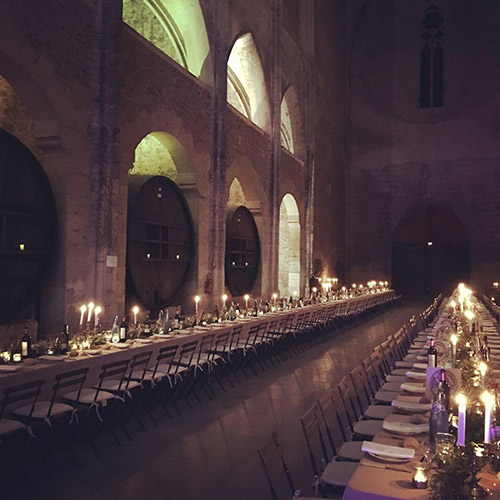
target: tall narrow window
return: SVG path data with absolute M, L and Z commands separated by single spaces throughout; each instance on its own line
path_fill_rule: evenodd
M 431 6 L 425 12 L 422 22 L 422 33 L 420 63 L 420 106 L 424 108 L 427 107 L 439 107 L 443 105 L 443 89 L 444 85 L 443 78 L 444 74 L 443 69 L 443 30 L 442 30 L 444 19 L 440 10 L 436 6 Z

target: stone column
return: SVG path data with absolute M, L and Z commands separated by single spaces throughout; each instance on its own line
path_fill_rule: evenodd
M 124 279 L 123 262 L 118 265 L 118 229 L 117 215 L 119 203 L 119 173 L 118 150 L 120 85 L 120 52 L 122 21 L 122 3 L 115 0 L 101 0 L 96 2 L 95 23 L 93 29 L 93 63 L 91 79 L 92 105 L 89 132 L 91 136 L 91 163 L 89 171 L 90 194 L 89 199 L 89 245 L 93 255 L 93 265 L 88 271 L 88 296 L 102 303 L 108 316 L 122 311 L 124 302 L 123 287 L 118 287 L 118 282 Z
M 270 216 L 271 220 L 270 229 L 269 250 L 270 260 L 268 280 L 264 281 L 263 291 L 268 294 L 276 291 L 279 286 L 279 230 L 280 202 L 279 179 L 281 144 L 281 108 L 282 90 L 281 41 L 282 29 L 282 0 L 271 0 L 271 9 L 272 53 L 270 87 L 271 117 L 271 143 L 270 195 Z
M 314 0 L 307 0 L 303 6 L 305 34 L 305 57 L 306 75 L 305 82 L 306 92 L 305 115 L 306 161 L 305 167 L 307 172 L 305 189 L 307 193 L 306 204 L 305 231 L 305 273 L 306 281 L 305 285 L 307 290 L 308 284 L 308 279 L 314 271 L 313 267 L 314 219 L 314 193 L 315 187 L 314 183 L 315 171 L 314 150 L 315 152 L 314 113 L 315 106 L 314 93 L 314 86 L 315 82 L 314 75 L 314 59 L 315 55 L 314 46 L 315 42 L 314 23 Z
M 226 164 L 227 136 L 226 132 L 227 114 L 227 73 L 228 43 L 228 0 L 214 0 L 213 4 L 214 22 L 213 50 L 214 72 L 214 87 L 212 100 L 213 114 L 213 146 L 212 159 L 209 178 L 210 182 L 209 246 L 209 263 L 208 267 L 212 276 L 212 286 L 211 303 L 218 303 L 220 297 L 224 292 L 225 274 L 224 276 L 225 254 L 226 202 Z

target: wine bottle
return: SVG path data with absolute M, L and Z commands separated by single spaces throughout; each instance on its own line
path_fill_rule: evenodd
M 430 346 L 427 352 L 427 355 L 428 367 L 437 367 L 437 351 L 435 347 L 435 343 L 434 339 L 430 339 Z
M 214 314 L 215 322 L 219 322 L 219 315 L 220 317 L 219 309 L 217 305 L 215 305 L 214 310 Z
M 173 327 L 174 329 L 178 329 L 180 326 L 181 319 L 178 308 L 174 317 Z
M 149 313 L 146 317 L 146 319 L 144 325 L 144 335 L 148 337 L 151 336 L 151 323 L 149 315 Z
M 126 321 L 126 317 L 124 316 L 121 325 L 120 323 L 119 334 L 119 341 L 123 343 L 127 341 L 128 326 Z
M 25 326 L 24 333 L 24 334 L 21 341 L 21 354 L 22 358 L 26 358 L 30 356 L 31 354 L 31 338 L 28 332 L 28 328 L 26 327 Z
M 435 394 L 431 409 L 429 424 L 429 433 L 431 447 L 435 447 L 435 439 L 436 433 L 449 433 L 449 400 L 450 394 L 449 387 L 446 381 L 445 374 L 445 370 L 441 368 L 439 375 L 439 380 L 436 394 Z
M 68 352 L 69 344 L 69 326 L 66 324 L 64 324 L 63 328 L 58 340 L 59 351 L 61 354 L 65 354 Z

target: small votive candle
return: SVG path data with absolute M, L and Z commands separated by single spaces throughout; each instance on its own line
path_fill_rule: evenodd
M 14 353 L 12 357 L 13 361 L 16 362 L 20 362 L 22 361 L 22 357 L 21 353 Z
M 425 473 L 424 467 L 420 465 L 417 465 L 415 471 L 412 482 L 412 486 L 417 489 L 426 489 L 428 485 L 428 481 L 426 476 Z

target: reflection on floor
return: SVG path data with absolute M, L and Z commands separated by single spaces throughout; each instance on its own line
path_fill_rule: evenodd
M 94 500 L 173 500 L 269 500 L 270 496 L 256 451 L 260 444 L 276 429 L 283 441 L 288 464 L 293 473 L 296 487 L 301 488 L 303 496 L 311 496 L 312 472 L 299 419 L 324 390 L 338 382 L 340 378 L 363 360 L 388 334 L 393 333 L 413 314 L 423 311 L 425 303 L 402 304 L 401 306 L 347 328 L 337 337 L 241 383 L 212 401 L 205 401 L 193 410 L 185 409 L 180 417 L 162 419 L 157 428 L 150 427 L 148 433 L 138 430 L 134 433 L 132 442 L 120 447 L 110 441 L 97 459 L 88 453 L 81 468 L 71 463 L 63 464 L 56 469 L 56 479 L 51 481 L 35 477 L 36 490 L 26 491 L 21 484 L 17 493 L 10 498 Z M 290 494 L 280 485 L 280 498 L 290 499 Z

